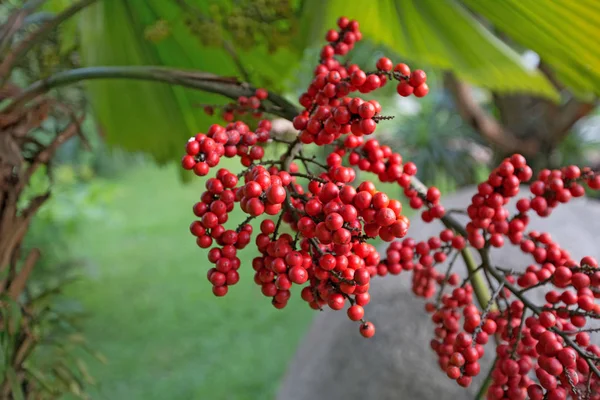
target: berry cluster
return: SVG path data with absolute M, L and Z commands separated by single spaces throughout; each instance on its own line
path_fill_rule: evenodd
M 271 121 L 261 119 L 255 132 L 250 131 L 249 126 L 242 122 L 229 123 L 226 127 L 213 123 L 206 134 L 200 133 L 189 139 L 186 145 L 186 152 L 181 161 L 183 168 L 187 170 L 193 170 L 196 175 L 201 176 L 207 175 L 212 167 L 217 166 L 223 156 L 231 158 L 239 155 L 242 165 L 249 166 L 253 161 L 262 159 L 264 155 L 264 148 L 258 144 L 263 143 L 270 139 Z
M 264 115 L 261 110 L 262 102 L 268 98 L 268 92 L 262 88 L 255 89 L 254 95 L 249 97 L 243 96 L 238 97 L 237 102 L 224 105 L 225 106 L 215 105 L 203 105 L 204 113 L 210 116 L 213 116 L 216 108 L 222 109 L 221 117 L 226 122 L 232 122 L 234 119 L 242 117 L 248 114 L 255 118 L 260 118 Z
M 343 166 L 343 159 L 349 148 L 365 170 L 378 173 L 385 182 L 401 180 L 407 187 L 417 168 L 408 163 L 402 171 L 402 157 L 374 140 L 364 141 L 363 136 L 374 133 L 378 122 L 391 118 L 381 116 L 381 105 L 376 101 L 347 96 L 352 92 L 368 93 L 384 85 L 390 78 L 419 87 L 420 97 L 426 93 L 426 74 L 422 71 L 410 72 L 405 64 L 398 64 L 395 70 L 391 61 L 384 57 L 377 62 L 377 71 L 368 74 L 355 65 L 344 66 L 334 56 L 347 54 L 362 36 L 356 21 L 340 18 L 338 25 L 341 30 L 328 32 L 326 38 L 329 43 L 322 49 L 320 62 L 315 71 L 315 78 L 299 101 L 306 108 L 293 121 L 294 127 L 300 131 L 297 140 L 280 160 L 263 160 L 264 150 L 260 144 L 269 140 L 271 127 L 269 121 L 261 121 L 254 133 L 242 122 L 232 122 L 232 107 L 224 116 L 227 126 L 213 125 L 206 135 L 198 134 L 188 142 L 182 166 L 204 177 L 222 158 L 238 156 L 246 170 L 237 176 L 222 170 L 207 182 L 207 191 L 193 210 L 201 219 L 191 225 L 200 247 L 210 247 L 214 238 L 219 246 L 210 250 L 208 259 L 216 265 L 208 274 L 216 295 L 225 295 L 228 285 L 237 282 L 239 263 L 235 251 L 246 245 L 252 232 L 249 224 L 242 224 L 235 230 L 223 227 L 234 203 L 238 202 L 242 211 L 249 215 L 248 221 L 262 215 L 277 216 L 277 222 L 264 220 L 255 242 L 262 255 L 254 260 L 255 280 L 277 308 L 285 308 L 292 284 L 307 284 L 302 291 L 302 298 L 317 309 L 327 305 L 334 309 L 342 309 L 346 303 L 350 304 L 349 319 L 361 321 L 360 331 L 365 337 L 374 334 L 374 325 L 363 320 L 363 306 L 369 301 L 369 279 L 383 269 L 376 249 L 365 241 L 375 238 L 391 241 L 405 236 L 409 227 L 409 220 L 402 213 L 401 203 L 376 190 L 375 185 L 367 181 L 355 187 L 350 184 L 357 178 L 354 169 Z M 325 169 L 316 175 L 312 174 L 304 158 L 291 153 L 295 143 L 330 144 L 339 139 L 341 141 L 324 165 L 307 160 Z M 260 88 L 250 98 L 240 97 L 235 108 L 259 109 L 261 100 L 267 99 L 267 92 Z M 297 233 L 295 238 L 286 233 L 277 236 L 282 221 Z M 300 160 L 305 164 L 306 174 L 300 172 L 295 160 Z M 308 179 L 307 190 L 297 182 L 297 178 Z M 239 186 L 236 178 L 243 176 L 243 184 Z
M 495 336 L 497 360 L 491 373 L 492 383 L 487 393 L 487 399 L 550 399 L 583 398 L 584 389 L 596 394 L 600 383 L 598 375 L 590 374 L 593 365 L 598 369 L 600 347 L 590 344 L 590 333 L 600 329 L 587 327 L 589 322 L 600 318 L 600 304 L 594 300 L 600 298 L 600 270 L 594 258 L 586 257 L 578 264 L 546 232 L 526 231 L 531 210 L 544 217 L 549 215 L 552 208 L 584 193 L 583 184 L 594 190 L 598 174 L 588 169 L 581 171 L 574 165 L 555 171 L 542 170 L 531 186 L 532 198 L 517 199 L 517 213 L 511 219 L 506 204 L 519 193 L 520 184 L 528 181 L 534 176 L 522 155 L 515 155 L 502 162 L 479 187 L 466 211 L 471 220 L 464 229 L 469 245 L 482 252 L 491 247 L 503 247 L 506 238 L 532 257 L 534 262 L 520 273 L 486 264 L 482 266 L 501 275 L 498 287 L 485 310 L 479 311 L 473 302 L 473 289 L 467 279 L 458 287 L 459 277 L 451 273 L 452 261 L 445 275 L 432 268 L 448 259 L 441 243 L 448 242 L 457 250 L 463 249 L 466 243 L 463 237 L 448 229 L 424 242 L 417 243 L 410 237 L 391 245 L 382 264 L 394 266 L 391 271 L 413 270 L 413 291 L 420 296 L 429 298 L 438 293 L 437 303 L 428 303 L 426 308 L 436 326 L 431 346 L 438 356 L 440 367 L 461 386 L 470 386 L 472 377 L 480 373 L 478 361 L 491 334 Z M 427 206 L 423 219 L 428 222 L 439 201 L 439 190 L 433 187 L 425 191 L 405 190 L 414 209 Z M 560 290 L 549 290 L 546 295 L 546 305 L 532 305 L 522 294 L 528 290 L 551 285 Z M 442 293 L 447 286 L 454 287 L 450 294 Z M 536 376 L 539 384 L 533 381 L 531 374 Z
M 535 196 L 529 202 L 527 198 L 522 200 L 521 206 L 526 212 L 530 208 L 534 210 L 539 216 L 544 217 L 549 215 L 554 207 L 561 203 L 566 203 L 573 198 L 581 197 L 586 193 L 582 183 L 586 182 L 590 189 L 595 190 L 600 189 L 600 175 L 594 173 L 588 168 L 581 169 L 573 165 L 560 170 L 542 170 L 539 174 L 536 181 L 532 182 L 530 187 L 531 193 Z
M 365 72 L 356 64 L 346 65 L 337 60 L 334 56 L 347 54 L 362 37 L 358 22 L 341 17 L 338 21 L 339 31 L 331 30 L 326 34 L 326 39 L 329 43 L 322 48 L 320 64 L 314 69 L 314 78 L 307 91 L 300 96 L 299 102 L 306 109 L 293 119 L 294 127 L 300 131 L 300 139 L 304 144 L 314 143 L 318 145 L 331 144 L 343 134 L 351 132 L 356 136 L 369 135 L 374 132 L 379 121 L 392 118 L 380 115 L 382 106 L 375 100 L 366 101 L 358 97 L 347 97 L 351 92 L 369 93 L 384 86 L 391 79 L 399 80 L 398 91 L 405 97 L 413 93 L 418 97 L 424 97 L 428 92 L 425 71 L 417 70 L 411 73 L 407 64 L 398 64 L 394 67 L 393 62 L 387 57 L 380 58 L 376 64 L 377 71 Z M 404 87 L 410 88 L 410 93 Z
M 522 156 L 516 154 L 509 159 L 503 161 L 490 175 L 487 181 L 479 184 L 477 194 L 473 196 L 471 205 L 466 209 L 471 220 L 467 225 L 468 241 L 475 249 L 482 249 L 486 243 L 484 236 L 485 232 L 490 234 L 488 241 L 493 247 L 501 247 L 504 243 L 503 235 L 507 234 L 512 229 L 508 222 L 509 212 L 504 206 L 510 199 L 518 194 L 521 183 L 529 181 L 532 176 L 532 171 Z M 514 228 L 513 235 L 517 232 Z
M 245 248 L 250 242 L 252 227 L 244 223 L 237 231 L 228 229 L 223 226 L 228 220 L 228 213 L 232 211 L 234 207 L 235 194 L 233 190 L 238 181 L 237 176 L 224 169 L 220 169 L 215 178 L 208 179 L 206 183 L 206 190 L 201 197 L 201 201 L 196 203 L 193 208 L 194 214 L 200 219 L 193 222 L 190 226 L 190 231 L 196 238 L 198 246 L 202 248 L 209 248 L 213 243 L 213 239 L 220 247 L 213 247 L 208 254 L 208 260 L 216 266 L 208 271 L 208 279 L 213 285 L 213 293 L 217 296 L 224 296 L 228 290 L 228 285 L 233 285 L 239 281 L 239 275 L 237 271 L 241 263 L 236 250 Z
M 585 188 L 600 190 L 600 173 L 573 165 L 559 170 L 542 170 L 530 185 L 531 196 L 518 197 L 521 187 L 533 178 L 533 171 L 518 153 L 502 161 L 478 187 L 466 210 L 469 220 L 464 227 L 442 206 L 440 190 L 422 185 L 416 178 L 417 167 L 371 136 L 379 123 L 392 117 L 382 116 L 380 103 L 360 98 L 396 79 L 398 95 L 422 97 L 427 94 L 426 73 L 381 57 L 374 72 L 366 72 L 355 64 L 347 65 L 335 57 L 346 55 L 362 37 L 358 23 L 343 17 L 338 20 L 339 30 L 329 30 L 312 82 L 298 100 L 303 108 L 292 121 L 299 134 L 293 142 L 271 137 L 271 122 L 262 119 L 254 132 L 243 121 L 232 122 L 233 114 L 225 114 L 226 126 L 212 125 L 207 134 L 199 134 L 188 141 L 181 166 L 203 177 L 224 157 L 239 157 L 244 170 L 238 175 L 221 168 L 206 183 L 206 190 L 193 208 L 198 219 L 189 227 L 201 248 L 209 248 L 208 260 L 215 265 L 207 273 L 216 296 L 226 295 L 229 286 L 239 282 L 240 259 L 236 253 L 252 242 L 252 219 L 263 217 L 253 242 L 260 254 L 252 260 L 255 282 L 276 309 L 287 307 L 293 285 L 300 287 L 300 296 L 312 309 L 346 309 L 349 320 L 360 321 L 359 330 L 364 337 L 374 336 L 376 326 L 365 320 L 364 306 L 370 302 L 370 282 L 373 277 L 412 271 L 412 292 L 428 300 L 425 308 L 434 324 L 431 346 L 443 371 L 460 386 L 468 387 L 481 370 L 479 362 L 490 342 L 495 342 L 496 360 L 489 374 L 491 382 L 486 394 L 490 400 L 531 398 L 561 400 L 567 397 L 600 400 L 600 346 L 591 343 L 591 333 L 600 331 L 589 324 L 600 319 L 600 270 L 595 259 L 587 256 L 577 263 L 548 233 L 528 230 L 531 213 L 547 218 L 555 207 L 585 194 Z M 399 184 L 413 209 L 420 210 L 424 222 L 438 220 L 445 225 L 438 235 L 419 241 L 406 236 L 411 223 L 402 213 L 402 204 L 379 190 L 368 180 L 355 184 L 357 171 L 374 174 L 380 182 Z M 489 249 L 513 244 L 533 258 L 522 273 L 491 263 Z M 260 88 L 251 96 L 238 98 L 237 111 L 259 110 L 268 93 Z M 301 144 L 332 145 L 324 163 L 304 155 Z M 266 160 L 263 144 L 271 139 L 288 144 L 286 151 L 278 159 Z M 235 228 L 224 227 L 236 202 L 248 217 Z M 458 256 L 463 256 L 470 273 L 464 280 L 451 270 Z M 535 304 L 526 296 L 531 289 L 545 290 L 545 304 Z M 369 240 L 375 238 L 390 242 L 383 260 Z M 469 251 L 478 251 L 482 264 L 473 266 Z M 517 211 L 513 216 L 506 205 L 515 198 Z

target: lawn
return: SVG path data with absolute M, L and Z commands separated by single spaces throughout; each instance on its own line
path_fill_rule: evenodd
M 79 254 L 92 262 L 90 277 L 75 286 L 70 294 L 80 299 L 90 316 L 84 327 L 89 342 L 107 357 L 109 364 L 91 363 L 90 370 L 99 383 L 91 391 L 93 399 L 161 400 L 170 399 L 208 399 L 212 400 L 265 399 L 272 398 L 288 363 L 313 314 L 299 298 L 297 291 L 285 310 L 275 310 L 252 281 L 253 271 L 248 263 L 255 255 L 250 246 L 242 254 L 241 281 L 223 298 L 214 298 L 205 274 L 209 266 L 205 251 L 198 248 L 187 228 L 194 217 L 190 209 L 204 188 L 204 181 L 199 179 L 187 186 L 180 184 L 175 168 L 145 166 L 133 169 L 117 180 L 118 190 L 104 220 L 88 225 L 73 243 Z M 231 221 L 240 220 L 240 214 L 233 214 Z

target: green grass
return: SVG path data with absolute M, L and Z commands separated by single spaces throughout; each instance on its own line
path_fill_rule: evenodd
M 107 218 L 87 225 L 73 242 L 78 254 L 92 261 L 91 277 L 76 285 L 70 294 L 81 300 L 90 317 L 85 323 L 84 332 L 90 343 L 107 357 L 108 364 L 90 361 L 90 371 L 99 383 L 90 390 L 93 399 L 161 400 L 170 399 L 272 399 L 288 363 L 312 315 L 312 311 L 300 300 L 298 291 L 293 292 L 293 298 L 284 310 L 275 310 L 252 281 L 253 271 L 249 263 L 255 255 L 250 246 L 242 252 L 241 281 L 223 298 L 214 298 L 205 274 L 210 265 L 206 259 L 206 252 L 197 247 L 187 228 L 193 219 L 191 208 L 204 189 L 204 181 L 198 179 L 186 187 L 179 183 L 175 168 L 160 169 L 153 166 L 144 166 L 131 171 L 117 181 L 118 187 L 116 198 L 107 211 Z M 230 217 L 231 225 L 242 218 L 239 211 Z

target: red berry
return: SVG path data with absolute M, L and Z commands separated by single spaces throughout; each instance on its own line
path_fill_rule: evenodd
M 376 66 L 378 70 L 386 71 L 387 72 L 391 71 L 393 67 L 393 63 L 390 59 L 386 57 L 381 57 L 377 62 Z
M 266 194 L 267 200 L 272 204 L 280 204 L 284 202 L 286 197 L 286 190 L 282 187 L 284 186 L 276 185 L 272 185 L 267 189 Z
M 403 75 L 403 76 L 408 77 L 412 74 L 411 73 L 409 66 L 403 63 L 399 63 L 394 67 L 394 71 L 396 71 Z
M 429 88 L 427 84 L 425 83 L 423 83 L 415 88 L 414 91 L 414 95 L 419 98 L 423 97 L 427 95 L 429 91 Z
M 288 274 L 290 279 L 293 283 L 300 284 L 304 284 L 308 279 L 308 275 L 307 271 L 303 267 L 297 266 L 295 266 L 290 269 Z
M 365 324 L 361 324 L 360 329 L 359 329 L 362 336 L 366 338 L 371 338 L 375 333 L 375 326 L 370 322 L 366 322 Z
M 343 295 L 338 293 L 334 293 L 329 296 L 328 300 L 328 304 L 332 309 L 336 310 L 340 310 L 344 307 L 345 299 Z
M 414 87 L 409 84 L 409 83 L 405 81 L 401 81 L 397 86 L 397 92 L 400 96 L 405 97 L 407 97 L 414 93 Z
M 364 310 L 362 306 L 358 305 L 355 304 L 348 309 L 347 314 L 350 320 L 354 321 L 358 321 L 363 318 L 364 314 Z

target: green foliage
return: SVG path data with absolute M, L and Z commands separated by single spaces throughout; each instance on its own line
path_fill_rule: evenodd
M 478 158 L 473 155 L 479 152 L 486 152 L 478 135 L 474 133 L 448 105 L 445 97 L 432 95 L 418 102 L 420 109 L 416 114 L 401 116 L 389 124 L 388 129 L 378 140 L 387 144 L 419 166 L 419 178 L 428 185 L 435 185 L 445 192 L 454 190 L 458 187 L 476 183 L 479 177 L 481 168 L 485 166 L 485 157 Z M 410 102 L 413 100 L 404 100 Z
M 105 0 L 82 12 L 80 22 L 83 62 L 87 65 L 162 65 L 206 71 L 228 76 L 249 77 L 254 84 L 278 91 L 289 87 L 288 83 L 300 74 L 289 74 L 298 67 L 302 54 L 316 56 L 325 31 L 335 26 L 335 20 L 340 14 L 359 19 L 365 38 L 381 46 L 386 46 L 421 68 L 450 70 L 470 83 L 499 92 L 528 92 L 558 101 L 560 95 L 546 77 L 537 69 L 529 69 L 522 63 L 519 53 L 500 39 L 508 36 L 516 45 L 536 50 L 566 84 L 584 96 L 587 92 L 600 93 L 600 79 L 592 67 L 600 61 L 594 38 L 598 36 L 600 9 L 589 0 L 579 2 L 560 0 L 555 2 L 507 0 L 492 1 L 450 0 L 311 1 L 269 0 L 253 1 L 155 0 L 145 1 Z M 201 103 L 224 103 L 223 99 L 216 96 L 161 84 L 125 81 L 88 83 L 93 104 L 108 142 L 127 149 L 148 152 L 161 163 L 181 157 L 181 143 L 188 137 L 218 120 L 203 114 L 197 105 Z
M 68 392 L 79 398 L 87 398 L 85 387 L 95 383 L 88 371 L 87 365 L 81 353 L 87 352 L 102 361 L 102 355 L 94 350 L 80 333 L 80 325 L 85 315 L 79 302 L 62 295 L 65 289 L 83 275 L 84 261 L 76 260 L 70 241 L 89 225 L 107 221 L 105 209 L 112 199 L 113 187 L 99 179 L 90 181 L 90 171 L 75 169 L 73 165 L 63 164 L 54 168 L 49 178 L 44 169 L 40 169 L 33 177 L 22 200 L 24 204 L 30 198 L 51 188 L 54 194 L 38 212 L 25 239 L 22 253 L 27 254 L 31 248 L 40 248 L 42 256 L 36 264 L 32 274 L 27 283 L 26 291 L 12 307 L 0 307 L 4 315 L 2 321 L 13 320 L 15 329 L 2 330 L 0 340 L 4 355 L 0 371 L 0 376 L 12 377 L 11 358 L 29 338 L 35 338 L 28 356 L 23 364 L 27 381 L 27 392 L 36 394 L 38 399 L 55 399 Z M 13 395 L 16 399 L 24 390 L 16 380 L 13 386 Z M 27 309 L 27 315 L 23 315 L 21 305 Z M 4 303 L 11 300 L 3 298 Z
M 40 169 L 32 178 L 31 183 L 24 196 L 23 203 L 33 196 L 43 192 L 51 186 L 52 196 L 37 214 L 32 223 L 24 244 L 25 249 L 38 248 L 42 249 L 42 256 L 35 269 L 30 289 L 34 290 L 37 285 L 53 284 L 64 279 L 70 279 L 73 273 L 80 273 L 67 266 L 73 265 L 71 249 L 67 243 L 81 230 L 86 228 L 81 222 L 96 223 L 104 220 L 106 206 L 111 203 L 116 189 L 113 185 L 100 179 L 91 179 L 93 173 L 85 164 L 79 167 L 68 164 L 64 164 L 55 167 L 52 171 L 50 180 L 44 169 Z
M 229 53 L 221 47 L 206 46 L 184 21 L 194 17 L 195 12 L 210 17 L 211 6 L 230 4 L 226 2 L 186 1 L 184 8 L 178 2 L 157 0 L 132 2 L 120 0 L 101 1 L 83 11 L 81 21 L 82 58 L 86 66 L 105 65 L 161 65 L 212 72 L 227 76 L 241 76 L 240 72 Z M 129 150 L 141 150 L 152 154 L 157 161 L 164 162 L 180 157 L 181 145 L 188 137 L 218 119 L 206 116 L 197 105 L 201 103 L 223 103 L 223 99 L 218 96 L 155 83 L 124 81 L 94 82 L 89 84 L 92 103 L 101 123 L 101 129 L 108 143 L 118 145 Z M 280 86 L 286 74 L 299 58 L 300 49 L 277 47 L 275 51 L 266 44 L 258 41 L 255 47 L 236 50 L 240 61 L 256 85 Z M 156 27 L 159 22 L 168 32 L 159 40 L 147 40 L 148 28 Z
M 148 160 L 147 154 L 128 152 L 122 149 L 109 147 L 100 135 L 94 117 L 89 113 L 81 125 L 82 133 L 85 138 L 85 142 L 78 136 L 71 138 L 60 147 L 55 155 L 54 162 L 58 164 L 67 164 L 72 172 L 78 176 L 79 181 L 87 182 L 96 177 L 109 178 L 117 176 L 129 168 L 143 164 Z M 60 170 L 55 172 L 62 173 Z

